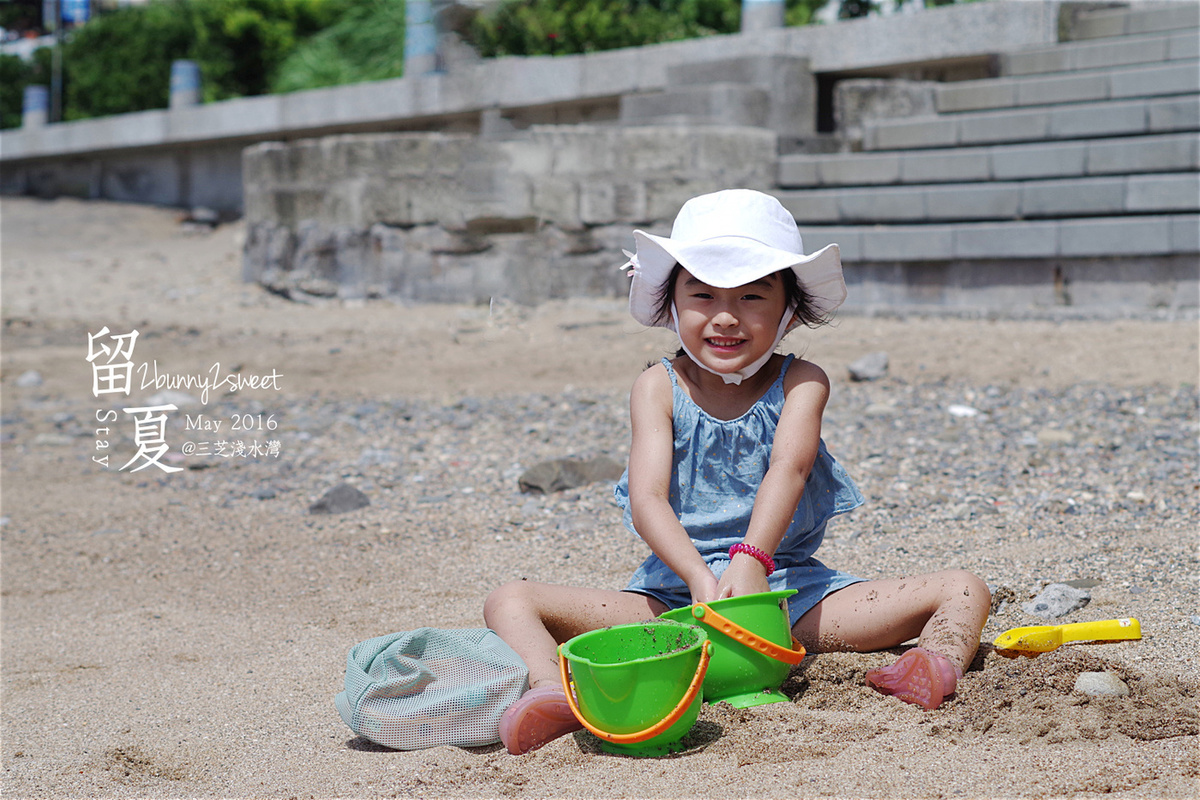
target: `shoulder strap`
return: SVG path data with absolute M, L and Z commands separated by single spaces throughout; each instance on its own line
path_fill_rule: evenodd
M 771 389 L 774 389 L 776 385 L 782 388 L 785 377 L 791 365 L 795 359 L 794 354 L 788 354 L 785 358 L 785 360 L 780 369 L 779 375 Z
M 673 388 L 677 389 L 679 388 L 676 374 L 669 358 L 663 357 L 661 361 L 668 373 Z

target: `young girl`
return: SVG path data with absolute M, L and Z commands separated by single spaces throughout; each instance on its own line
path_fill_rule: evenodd
M 510 753 L 524 753 L 580 727 L 568 708 L 559 679 L 556 645 L 591 629 L 646 620 L 676 607 L 751 593 L 795 588 L 788 602 L 793 634 L 810 651 L 880 651 L 919 636 L 919 643 L 891 665 L 867 673 L 868 686 L 932 710 L 952 691 L 976 652 L 991 600 L 986 584 L 968 572 L 952 571 L 901 579 L 868 581 L 828 568 L 812 557 L 823 539 L 828 519 L 862 505 L 862 495 L 821 441 L 821 420 L 829 394 L 829 379 L 816 364 L 774 351 L 793 326 L 821 324 L 847 295 L 836 244 L 806 257 L 794 219 L 774 197 L 748 190 L 728 190 L 694 198 L 682 207 L 668 239 L 636 231 L 629 310 L 640 323 L 676 330 L 682 348 L 676 358 L 649 367 L 635 382 L 631 396 L 632 441 L 628 468 L 615 490 L 626 523 L 653 551 L 622 592 L 517 581 L 501 586 L 486 599 L 484 620 L 527 662 L 531 689 L 502 717 L 501 736 Z

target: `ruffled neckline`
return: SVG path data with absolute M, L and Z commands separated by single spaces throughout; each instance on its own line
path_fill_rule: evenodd
M 737 417 L 729 419 L 723 419 L 710 414 L 697 404 L 683 388 L 679 385 L 676 372 L 668 359 L 664 357 L 662 361 L 668 372 L 674 392 L 678 393 L 699 415 L 715 423 L 722 425 L 733 424 L 744 420 L 755 413 L 772 393 L 781 390 L 785 375 L 794 359 L 794 354 L 788 354 L 780 368 L 779 374 L 767 389 L 751 405 L 745 412 Z

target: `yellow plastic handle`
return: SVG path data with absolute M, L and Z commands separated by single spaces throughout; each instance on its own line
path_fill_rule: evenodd
M 692 615 L 722 633 L 734 639 L 740 643 L 774 659 L 793 665 L 801 662 L 807 653 L 805 649 L 793 636 L 792 640 L 793 649 L 786 648 L 760 637 L 723 616 L 704 603 L 697 603 L 692 608 Z
M 1115 641 L 1137 639 L 1141 638 L 1140 622 L 1134 618 L 1125 618 L 1065 624 L 1061 626 L 1063 641 Z
M 566 657 L 559 646 L 560 676 L 569 707 L 578 721 L 588 730 L 597 736 L 611 742 L 623 744 L 640 743 L 664 732 L 682 717 L 700 691 L 709 664 L 711 642 L 705 640 L 702 645 L 701 659 L 696 672 L 684 696 L 674 709 L 660 721 L 641 731 L 625 734 L 611 733 L 598 728 L 587 721 L 579 710 L 575 700 Z

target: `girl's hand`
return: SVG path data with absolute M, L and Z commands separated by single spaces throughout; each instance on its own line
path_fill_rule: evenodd
M 688 583 L 691 594 L 692 604 L 703 602 L 707 603 L 720 598 L 717 578 L 706 567 L 704 572 Z
M 717 599 L 771 591 L 762 564 L 752 557 L 744 554 L 739 554 L 734 556 L 718 583 L 717 592 Z

